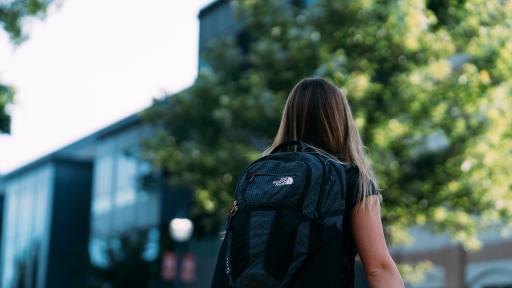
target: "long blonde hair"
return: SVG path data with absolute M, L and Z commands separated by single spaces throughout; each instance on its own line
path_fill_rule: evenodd
M 279 128 L 272 145 L 263 152 L 265 156 L 281 143 L 290 140 L 301 140 L 331 155 L 339 161 L 353 164 L 359 169 L 358 186 L 358 201 L 367 202 L 368 195 L 370 195 L 372 182 L 378 190 L 374 173 L 365 152 L 363 143 L 354 121 L 350 107 L 345 94 L 330 82 L 318 77 L 308 77 L 297 83 L 288 96 L 283 112 Z

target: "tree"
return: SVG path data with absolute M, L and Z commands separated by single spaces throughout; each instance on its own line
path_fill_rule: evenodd
M 48 7 L 54 0 L 14 0 L 12 1 L 4 1 L 0 2 L 0 26 L 9 36 L 13 44 L 18 45 L 28 38 L 27 37 L 23 30 L 23 20 L 29 17 L 44 17 Z M 7 106 L 13 102 L 15 92 L 13 88 L 0 82 L 0 133 L 10 133 L 10 117 L 7 111 Z
M 495 0 L 437 1 L 319 0 L 307 7 L 299 1 L 245 1 L 231 2 L 244 25 L 245 46 L 236 42 L 236 38 L 220 39 L 210 44 L 206 59 L 209 66 L 201 70 L 193 86 L 182 92 L 157 100 L 145 115 L 160 131 L 146 146 L 146 157 L 158 166 L 170 170 L 169 181 L 190 184 L 196 188 L 193 215 L 200 236 L 217 232 L 232 200 L 236 178 L 249 162 L 257 158 L 276 132 L 284 102 L 291 88 L 302 77 L 316 75 L 328 79 L 346 91 L 383 192 L 383 219 L 389 241 L 396 244 L 411 242 L 407 227 L 420 225 L 435 232 L 446 232 L 469 249 L 476 249 L 480 244 L 475 235 L 478 228 L 512 218 L 512 180 L 509 176 L 512 171 L 512 97 L 512 2 Z
M 104 266 L 99 266 L 91 263 L 88 282 L 85 287 L 101 287 L 124 288 L 157 287 L 159 280 L 159 258 L 153 256 L 148 258 L 148 252 L 157 249 L 158 239 L 152 239 L 151 233 L 146 229 L 133 229 L 122 234 L 116 239 L 110 241 L 107 246 L 105 254 L 106 262 Z

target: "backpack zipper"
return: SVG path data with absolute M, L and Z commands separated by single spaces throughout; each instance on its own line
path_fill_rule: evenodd
M 248 182 L 252 182 L 256 176 L 274 176 L 278 177 L 291 176 L 298 176 L 295 174 L 281 174 L 263 173 L 254 172 L 249 174 L 248 173 L 247 179 L 248 177 Z
M 248 204 L 245 205 L 246 209 L 253 210 L 261 211 L 270 210 L 281 210 L 298 211 L 302 211 L 302 209 L 301 208 L 287 207 L 274 203 L 270 202 L 268 203 Z
M 239 180 L 235 189 L 235 197 L 236 199 L 240 192 L 240 197 L 243 202 L 245 201 L 244 193 L 247 186 L 248 181 L 244 182 L 245 185 L 242 185 L 242 187 L 239 187 L 240 181 L 250 168 L 250 167 L 259 162 L 268 159 L 268 157 L 274 154 L 270 154 L 259 159 L 250 164 L 241 174 Z M 295 160 L 287 161 L 280 159 L 272 159 L 275 161 L 285 162 L 285 163 L 294 161 L 303 162 L 306 166 L 307 172 L 307 176 L 305 180 L 304 188 L 301 194 L 301 201 L 303 204 L 305 194 L 310 188 L 311 184 L 312 170 L 311 165 L 307 161 L 301 160 Z M 248 174 L 249 176 L 245 175 L 246 179 L 252 174 Z M 253 181 L 255 176 L 259 175 L 255 175 L 251 180 Z M 296 152 L 299 153 L 306 153 L 304 152 Z M 276 176 L 281 176 L 280 174 Z
M 233 203 L 233 205 L 230 211 L 230 217 L 234 216 L 238 210 L 238 205 L 236 199 Z

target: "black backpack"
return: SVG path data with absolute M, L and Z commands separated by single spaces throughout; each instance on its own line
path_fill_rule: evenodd
M 349 164 L 344 164 L 319 152 L 304 142 L 294 140 L 281 143 L 272 153 L 257 160 L 248 166 L 240 177 L 235 190 L 235 201 L 227 221 L 226 230 L 217 261 L 212 287 L 310 287 L 314 284 L 324 287 L 340 287 L 343 275 L 342 244 L 342 226 L 346 195 L 346 182 L 345 169 Z M 280 152 L 291 146 L 297 146 L 297 152 Z M 322 260 L 315 260 L 319 254 L 324 254 Z

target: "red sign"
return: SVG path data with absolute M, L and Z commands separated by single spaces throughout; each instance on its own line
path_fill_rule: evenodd
M 196 277 L 196 259 L 194 255 L 189 253 L 182 256 L 184 257 L 181 260 L 180 278 L 182 282 L 186 283 L 190 283 L 195 281 Z
M 167 252 L 164 252 L 162 257 L 161 274 L 162 279 L 169 281 L 175 279 L 176 277 L 177 271 L 177 258 L 175 253 L 173 252 L 165 251 Z

